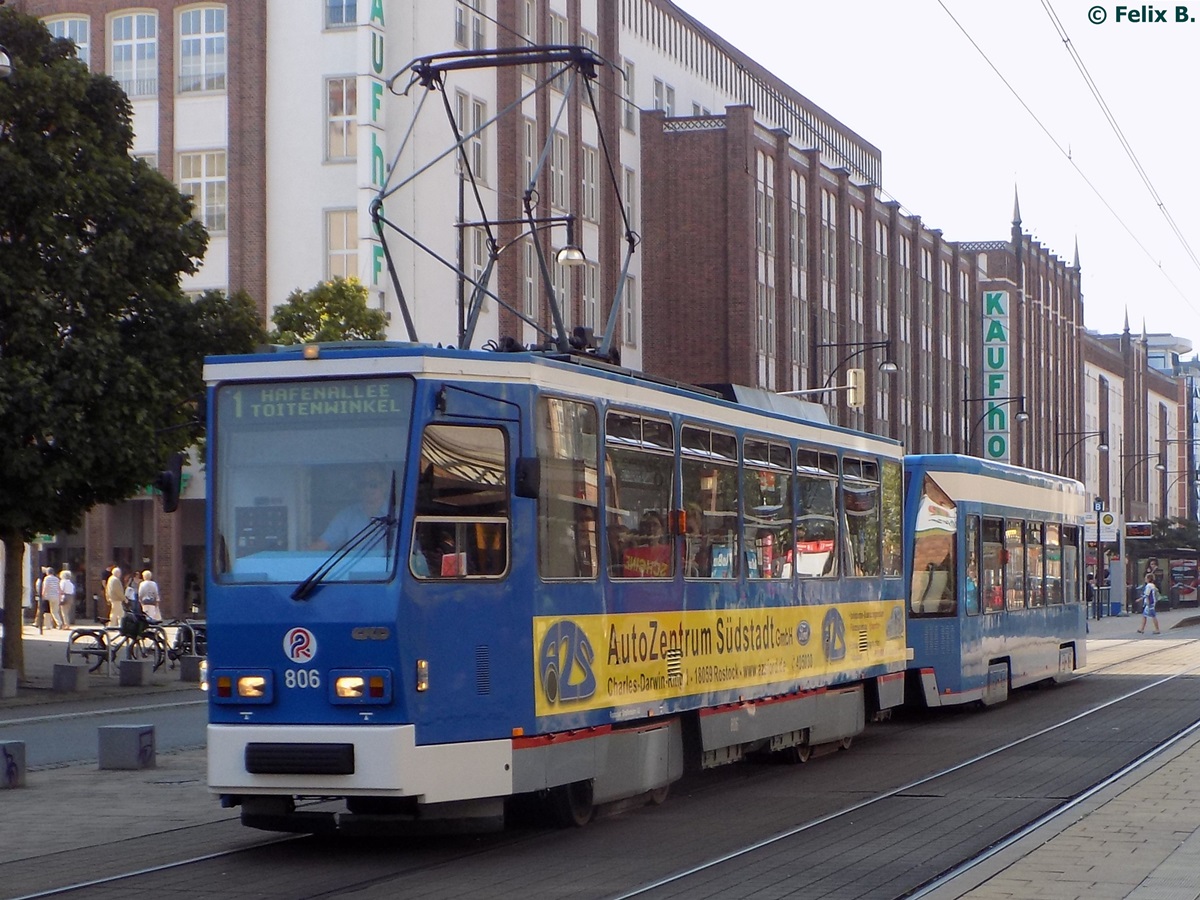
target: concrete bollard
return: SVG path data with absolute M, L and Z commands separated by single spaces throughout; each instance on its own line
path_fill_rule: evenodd
M 18 681 L 18 671 L 15 669 L 0 669 L 0 699 L 10 699 L 17 697 Z
M 180 681 L 187 682 L 199 683 L 201 674 L 201 666 L 205 657 L 193 656 L 183 656 L 179 658 L 180 668 Z
M 125 770 L 151 768 L 156 768 L 156 753 L 154 725 L 126 725 L 102 726 L 98 728 L 98 757 L 100 769 L 120 769 Z
M 124 659 L 119 661 L 119 686 L 142 686 L 150 684 L 153 670 L 153 662 L 149 660 L 142 660 Z
M 76 692 L 88 690 L 88 671 L 86 667 L 70 664 L 54 664 L 53 671 L 53 691 L 58 692 Z
M 25 743 L 21 741 L 6 741 L 0 743 L 0 789 L 16 788 L 25 787 L 26 771 Z

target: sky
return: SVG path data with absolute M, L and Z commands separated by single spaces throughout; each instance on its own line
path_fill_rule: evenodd
M 1064 0 L 674 0 L 678 5 L 881 150 L 884 193 L 952 241 L 1008 239 L 1016 189 L 1023 229 L 1069 264 L 1079 251 L 1086 328 L 1102 333 L 1120 333 L 1127 319 L 1133 333 L 1169 333 L 1200 349 L 1200 155 L 1196 151 L 1200 120 L 1200 4 L 1122 5 Z M 1129 21 L 1131 10 L 1151 19 L 1161 12 L 1167 21 Z

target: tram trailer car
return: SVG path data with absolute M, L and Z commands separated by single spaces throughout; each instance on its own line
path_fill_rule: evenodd
M 209 401 L 207 590 L 210 788 L 251 827 L 300 832 L 383 828 L 450 818 L 496 828 L 510 797 L 532 794 L 563 824 L 584 824 L 597 804 L 633 797 L 660 802 L 683 771 L 733 762 L 750 753 L 776 751 L 804 761 L 815 746 L 847 746 L 873 712 L 902 704 L 907 659 L 900 526 L 902 451 L 894 441 L 831 426 L 814 404 L 740 389 L 770 411 L 691 387 L 663 384 L 587 358 L 362 343 L 285 348 L 264 354 L 209 358 L 205 368 Z M 305 798 L 344 799 L 346 808 L 328 812 L 296 807 Z
M 977 702 L 988 705 L 1004 701 L 1013 689 L 1045 680 L 1064 681 L 1086 662 L 1086 608 L 1084 601 L 1084 550 L 1087 498 L 1083 485 L 1071 479 L 969 456 L 951 455 L 912 455 L 905 457 L 905 565 L 908 588 L 908 636 L 913 653 L 907 695 L 931 707 Z

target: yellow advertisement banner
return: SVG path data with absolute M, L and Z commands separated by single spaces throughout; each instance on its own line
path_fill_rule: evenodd
M 830 683 L 834 675 L 857 675 L 871 669 L 876 674 L 902 670 L 907 662 L 903 601 L 890 600 L 822 606 L 785 607 L 534 618 L 536 715 L 547 716 L 614 707 L 639 707 L 689 695 L 775 686 L 780 690 L 809 689 Z

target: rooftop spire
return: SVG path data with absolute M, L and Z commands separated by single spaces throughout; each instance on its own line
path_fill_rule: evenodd
M 1016 184 L 1014 182 L 1014 199 L 1013 222 L 1013 226 L 1019 226 L 1021 223 L 1021 218 L 1019 208 L 1019 202 L 1017 188 Z

